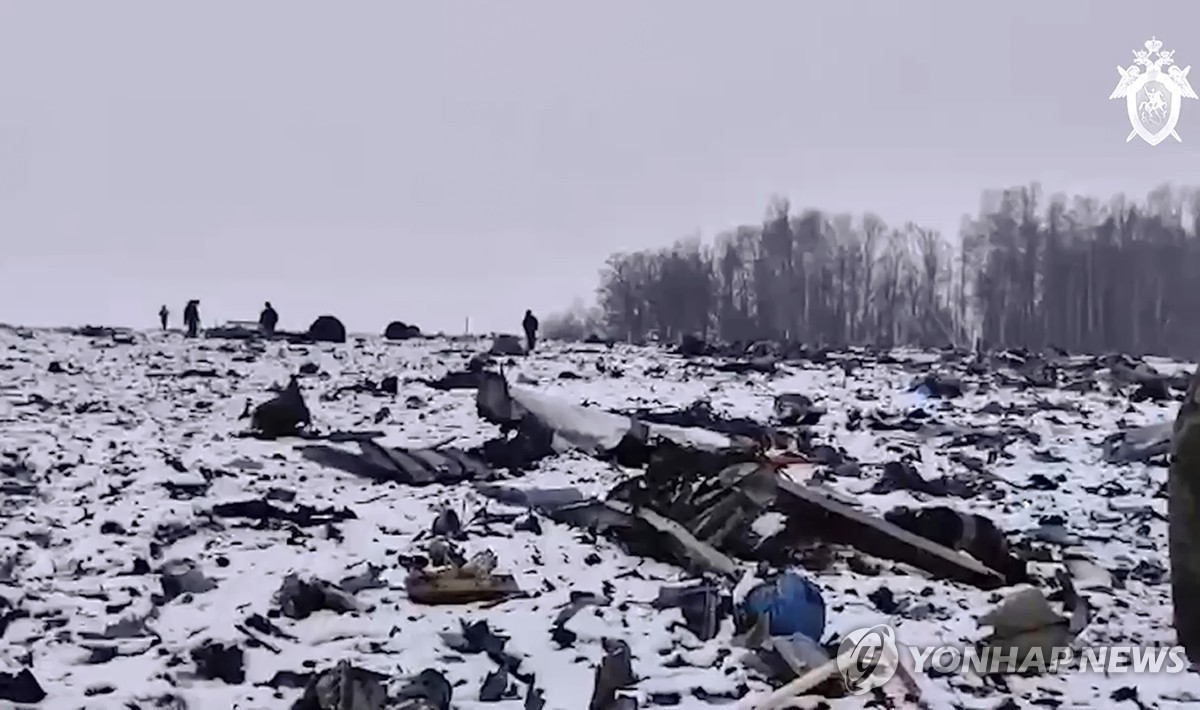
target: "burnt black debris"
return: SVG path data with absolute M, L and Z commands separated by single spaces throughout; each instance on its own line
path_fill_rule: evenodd
M 243 651 L 235 645 L 213 642 L 207 642 L 191 651 L 191 656 L 196 668 L 197 675 L 202 678 L 212 680 L 219 680 L 232 685 L 242 684 L 245 680 L 244 659 Z
M 646 423 L 698 428 L 734 436 L 744 437 L 755 442 L 768 443 L 774 441 L 774 429 L 748 418 L 722 416 L 715 412 L 710 402 L 701 400 L 681 409 L 658 410 L 640 409 L 621 413 Z
M 690 357 L 698 357 L 709 356 L 715 354 L 716 348 L 699 336 L 692 334 L 688 334 L 683 336 L 677 348 L 677 352 L 682 355 Z
M 298 503 L 290 510 L 273 504 L 263 499 L 251 499 L 217 504 L 211 508 L 210 512 L 214 517 L 229 518 L 240 518 L 252 520 L 265 524 L 269 522 L 288 523 L 301 527 L 310 527 L 340 522 L 358 518 L 353 511 L 343 508 L 319 508 Z
M 271 438 L 297 435 L 311 424 L 311 414 L 306 404 L 297 377 L 292 377 L 285 388 L 278 395 L 254 408 L 251 417 L 251 427 L 254 432 L 266 438 Z
M 347 339 L 346 328 L 339 319 L 331 315 L 322 315 L 311 324 L 306 334 L 313 342 L 338 343 L 345 343 Z
M 354 666 L 347 661 L 341 661 L 334 667 L 312 677 L 300 699 L 292 705 L 292 710 L 385 710 L 390 706 L 385 684 L 388 680 L 387 676 Z M 401 705 L 412 710 L 443 710 L 435 705 Z
M 623 640 L 604 638 L 602 642 L 605 654 L 595 672 L 593 693 L 587 710 L 613 710 L 628 706 L 628 700 L 619 696 L 619 691 L 634 684 L 637 680 L 632 671 L 632 654 L 628 645 Z
M 810 426 L 818 423 L 827 410 L 823 407 L 815 404 L 811 398 L 799 393 L 785 393 L 776 396 L 773 405 L 773 412 L 780 424 L 790 426 Z
M 317 611 L 328 610 L 337 613 L 355 612 L 359 610 L 359 605 L 353 595 L 331 583 L 320 579 L 304 579 L 294 573 L 286 576 L 275 596 L 275 602 L 283 615 L 293 619 L 305 619 Z
M 415 486 L 456 483 L 464 481 L 485 481 L 500 477 L 495 469 L 506 466 L 493 467 L 491 461 L 508 462 L 488 446 L 469 452 L 450 447 L 431 449 L 407 449 L 383 446 L 367 438 L 355 440 L 361 451 L 356 454 L 342 448 L 321 444 L 309 445 L 300 449 L 302 456 L 315 462 L 375 481 L 384 482 L 390 481 Z
M 662 587 L 652 605 L 655 609 L 677 608 L 681 610 L 687 628 L 701 641 L 707 641 L 715 637 L 720 623 L 731 614 L 731 599 L 725 592 L 724 586 L 717 583 L 702 582 L 679 587 Z
M 48 695 L 31 671 L 27 669 L 14 673 L 0 672 L 0 699 L 16 703 L 39 703 Z
M 386 327 L 383 334 L 385 339 L 393 341 L 401 341 L 421 337 L 422 333 L 419 327 L 400 321 L 392 321 Z
M 488 351 L 489 354 L 495 356 L 521 356 L 526 354 L 526 350 L 519 337 L 515 335 L 507 334 L 502 334 L 495 337 Z
M 162 602 L 166 603 L 184 594 L 200 594 L 217 588 L 217 584 L 206 576 L 192 560 L 180 559 L 167 562 L 161 567 L 160 580 L 162 591 Z
M 443 674 L 435 669 L 425 669 L 403 686 L 397 693 L 398 710 L 450 710 L 452 697 L 452 687 Z
M 951 549 L 962 550 L 989 567 L 1003 574 L 1008 584 L 1018 584 L 1028 580 L 1026 562 L 1013 554 L 1005 535 L 994 522 L 981 515 L 960 513 L 948 507 L 938 506 L 918 509 L 897 508 L 885 514 L 886 520 L 906 530 Z
M 922 393 L 931 398 L 956 398 L 962 396 L 963 392 L 962 382 L 956 378 L 942 373 L 931 373 L 924 376 L 912 385 L 911 390 Z
M 904 490 L 935 497 L 953 496 L 963 498 L 971 498 L 994 487 L 993 481 L 981 470 L 983 461 L 969 461 L 967 467 L 975 469 L 963 476 L 944 476 L 934 479 L 924 479 L 910 460 L 888 461 L 883 467 L 881 475 L 871 490 L 872 493 L 883 494 L 898 490 Z
M 343 406 L 360 405 L 355 422 L 392 427 L 435 411 L 452 397 L 446 390 L 474 388 L 477 414 L 500 432 L 471 449 L 451 447 L 466 435 L 415 448 L 386 446 L 380 432 L 316 433 L 297 381 L 248 414 L 261 438 L 298 437 L 314 442 L 297 447 L 303 457 L 368 481 L 413 486 L 472 484 L 482 496 L 528 511 L 467 514 L 474 502 L 452 510 L 428 490 L 406 493 L 431 500 L 415 540 L 350 570 L 336 583 L 294 572 L 284 579 L 268 612 L 240 611 L 237 643 L 206 642 L 191 652 L 198 676 L 244 684 L 243 653 L 274 652 L 299 642 L 301 621 L 315 615 L 356 614 L 393 601 L 400 574 L 410 603 L 444 606 L 443 615 L 464 604 L 526 604 L 509 599 L 565 591 L 570 582 L 545 576 L 525 593 L 512 575 L 496 573 L 496 554 L 481 549 L 482 535 L 499 535 L 531 548 L 533 569 L 541 563 L 536 535 L 557 525 L 576 527 L 579 539 L 610 538 L 626 551 L 682 567 L 685 581 L 659 588 L 658 598 L 629 600 L 604 583 L 599 591 L 571 591 L 569 603 L 555 608 L 546 643 L 583 652 L 589 640 L 575 616 L 587 608 L 613 622 L 632 604 L 672 612 L 672 632 L 686 645 L 716 640 L 732 616 L 738 639 L 767 669 L 751 671 L 779 685 L 830 659 L 838 638 L 825 639 L 826 604 L 839 615 L 850 597 L 892 617 L 939 620 L 958 612 L 938 603 L 935 579 L 989 590 L 1029 582 L 1044 599 L 1018 596 L 1016 620 L 997 614 L 1002 641 L 1029 631 L 1066 642 L 1088 618 L 1069 585 L 1038 577 L 1044 565 L 1064 562 L 1071 544 L 1092 534 L 1097 521 L 1125 520 L 1138 536 L 1162 513 L 1118 506 L 1147 482 L 1138 475 L 1082 487 L 1051 466 L 1076 456 L 1056 440 L 1043 442 L 1031 420 L 1088 419 L 1088 399 L 1061 401 L 1051 389 L 1095 388 L 1133 414 L 1154 410 L 1129 404 L 1177 399 L 1177 381 L 1127 357 L 1086 358 L 1012 351 L 978 355 L 947 349 L 933 355 L 821 350 L 776 343 L 712 343 L 685 337 L 677 357 L 666 354 L 649 369 L 698 380 L 712 370 L 727 373 L 720 382 L 749 381 L 761 388 L 759 419 L 729 416 L 705 397 L 683 408 L 664 409 L 652 392 L 617 411 L 539 391 L 535 377 L 565 391 L 581 387 L 576 381 L 619 376 L 619 350 L 577 347 L 568 363 L 522 365 L 511 385 L 501 369 L 527 348 L 501 335 L 494 352 L 466 359 L 475 346 L 452 346 L 420 365 L 420 379 L 406 363 L 403 396 L 400 379 L 371 368 L 347 371 L 339 348 L 300 348 L 307 388 L 325 387 L 321 402 L 347 393 Z M 215 476 L 244 476 L 249 499 L 219 502 L 197 523 L 157 529 L 150 556 L 162 588 L 154 603 L 184 605 L 219 587 L 192 559 L 157 563 L 174 542 L 224 518 L 285 530 L 288 544 L 338 543 L 336 523 L 355 518 L 354 512 L 297 504 L 295 490 L 267 490 L 288 455 L 276 452 L 234 474 L 196 471 L 169 457 L 168 486 L 177 497 L 205 498 L 222 488 Z M 305 689 L 296 707 L 321 710 L 447 710 L 452 685 L 432 667 L 413 678 L 391 678 L 343 663 L 321 672 L 276 673 L 272 687 Z M 456 682 L 460 697 L 536 709 L 547 705 L 529 667 L 485 621 L 461 621 L 461 631 L 444 636 L 450 651 L 487 654 L 496 667 Z M 1112 499 L 1112 508 L 1050 518 L 1033 530 L 1009 532 L 971 506 L 1034 490 L 1079 490 Z M 912 386 L 894 400 L 865 386 L 842 412 L 833 393 L 780 391 L 798 381 L 771 377 L 818 365 L 846 375 L 886 362 L 901 368 Z M 609 490 L 589 496 L 574 488 L 539 489 L 499 483 L 557 458 L 564 470 L 588 472 L 579 459 L 588 455 L 630 474 Z M 637 707 L 629 688 L 636 684 L 629 645 L 606 638 L 589 708 Z M 1166 460 L 1170 427 L 1128 428 L 1123 424 L 1101 447 L 1111 461 Z M 91 663 L 104 663 L 130 651 L 98 642 L 154 640 L 153 617 L 130 615 L 93 640 Z M 1133 559 L 1105 571 L 1110 589 L 1126 584 L 1165 585 L 1170 578 L 1165 565 Z M 797 565 L 814 570 L 844 567 L 875 578 L 866 587 L 836 591 L 817 587 L 822 577 L 800 575 Z M 804 614 L 761 592 L 792 576 L 813 592 Z M 887 441 L 882 460 L 857 460 L 855 442 L 836 437 L 847 429 Z M 910 491 L 919 506 L 872 513 L 873 495 Z M 93 526 L 116 541 L 137 533 L 135 521 L 108 522 L 98 510 Z M 1012 475 L 1017 451 L 1047 463 L 1046 474 Z M 219 389 L 224 383 L 201 361 L 200 381 L 163 386 Z M 1028 609 L 1061 602 L 1065 611 L 1026 627 Z M 252 358 L 282 343 L 221 343 Z M 623 574 L 659 584 L 654 568 L 631 563 Z M 419 335 L 419 330 L 396 321 L 384 336 L 399 341 Z M 581 567 L 613 557 L 611 546 L 577 555 Z M 891 581 L 905 574 L 932 578 L 925 590 Z M 1018 404 L 990 396 L 1004 389 L 1031 390 Z M 680 693 L 643 693 L 655 703 L 684 703 Z M 113 497 L 134 470 L 114 466 Z M 197 559 L 227 569 L 233 552 Z M 103 600 L 113 610 L 134 606 L 125 598 Z M 794 633 L 797 622 L 810 616 L 821 621 Z M 746 595 L 736 591 L 750 576 L 758 579 Z M 754 605 L 762 607 L 751 624 L 741 623 Z M 367 484 L 343 475 L 337 487 Z M 378 497 L 397 493 L 395 485 L 380 485 Z M 152 567 L 141 560 L 134 574 L 149 575 Z M 676 648 L 671 664 L 688 665 Z

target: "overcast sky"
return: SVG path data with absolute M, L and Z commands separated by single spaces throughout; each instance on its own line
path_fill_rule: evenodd
M 1183 67 L 1200 61 L 1200 3 L 1061 0 L 1036 2 L 744 0 L 431 0 L 80 1 L 0 0 L 0 321 L 41 325 L 96 323 L 151 326 L 163 302 L 178 316 L 187 298 L 201 298 L 204 321 L 255 317 L 267 298 L 281 311 L 281 327 L 302 328 L 322 312 L 338 314 L 351 330 L 377 332 L 391 318 L 415 322 L 427 330 L 461 331 L 468 315 L 474 330 L 517 330 L 525 307 L 543 314 L 593 293 L 597 270 L 610 252 L 652 246 L 760 220 L 771 194 L 786 195 L 796 205 L 859 212 L 955 231 L 962 214 L 977 210 L 981 189 L 1039 180 L 1050 190 L 1144 193 L 1163 181 L 1200 184 L 1200 101 L 1185 100 L 1178 128 L 1183 143 L 1124 142 L 1130 128 L 1123 103 L 1107 99 L 1135 48 L 1155 33 Z

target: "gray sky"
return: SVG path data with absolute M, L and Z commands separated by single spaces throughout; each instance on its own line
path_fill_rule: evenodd
M 458 333 L 469 315 L 473 330 L 516 330 L 525 307 L 544 313 L 591 295 L 602 260 L 612 251 L 655 246 L 761 219 L 771 194 L 787 195 L 797 207 L 876 212 L 892 223 L 912 220 L 954 232 L 963 213 L 977 210 L 981 189 L 1039 180 L 1050 190 L 1144 193 L 1159 182 L 1200 183 L 1200 101 L 1185 100 L 1178 128 L 1184 143 L 1124 143 L 1129 127 L 1123 103 L 1106 99 L 1135 48 L 1155 33 L 1183 66 L 1200 63 L 1200 3 L 1063 0 L 1033 2 L 729 0 L 280 1 L 0 2 L 0 321 L 41 325 L 99 323 L 150 326 L 164 301 L 177 318 L 187 298 L 201 298 L 203 319 L 254 318 L 265 298 L 277 305 L 282 327 L 303 328 L 320 312 L 336 313 L 353 330 L 377 332 L 391 318 Z

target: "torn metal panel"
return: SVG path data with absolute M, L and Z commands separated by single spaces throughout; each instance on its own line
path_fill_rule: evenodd
M 1003 575 L 969 556 L 909 532 L 881 518 L 867 514 L 813 487 L 800 485 L 780 475 L 775 464 L 745 460 L 741 452 L 718 453 L 699 451 L 665 441 L 655 448 L 645 475 L 632 478 L 613 489 L 602 506 L 579 500 L 577 491 L 562 492 L 565 496 L 527 490 L 517 498 L 534 495 L 556 499 L 542 510 L 562 522 L 600 529 L 601 509 L 610 511 L 606 527 L 628 533 L 633 526 L 629 518 L 636 518 L 675 542 L 669 558 L 686 560 L 722 574 L 734 574 L 738 564 L 725 553 L 745 558 L 761 558 L 770 551 L 751 529 L 751 524 L 770 508 L 787 515 L 792 528 L 832 541 L 847 544 L 869 554 L 910 564 L 934 575 L 989 589 L 1005 586 Z M 660 558 L 664 551 L 633 533 L 631 546 Z M 511 501 L 515 504 L 539 507 L 533 500 Z
M 591 529 L 599 533 L 610 533 L 627 544 L 631 552 L 734 577 L 740 574 L 737 562 L 707 543 L 698 539 L 681 524 L 645 507 L 637 507 L 625 501 L 615 500 L 601 501 L 584 496 L 575 489 L 521 489 L 491 485 L 477 485 L 476 489 L 482 494 L 506 504 L 523 506 L 535 509 L 560 523 Z M 662 545 L 663 539 L 669 540 L 670 544 Z
M 1109 463 L 1123 463 L 1146 462 L 1169 453 L 1171 449 L 1173 422 L 1163 423 L 1126 429 L 1108 436 L 1101 444 L 1104 460 Z
M 735 561 L 706 543 L 699 540 L 680 524 L 646 508 L 635 509 L 630 505 L 617 501 L 606 501 L 605 505 L 619 512 L 635 516 L 677 543 L 681 553 L 699 567 L 734 578 L 740 575 L 739 567 Z
M 716 450 L 733 447 L 735 443 L 728 436 L 703 429 L 662 424 L 648 424 L 623 415 L 570 403 L 519 385 L 510 385 L 499 373 L 486 373 L 481 376 L 476 398 L 477 412 L 487 421 L 507 427 L 514 427 L 527 417 L 534 417 L 554 433 L 555 450 L 577 449 L 593 455 L 603 455 L 616 449 L 627 436 L 632 435 L 640 439 L 661 437 L 683 445 L 709 450 Z
M 850 545 L 861 551 L 883 558 L 910 564 L 940 577 L 952 579 L 985 589 L 999 588 L 1005 585 L 1003 576 L 972 558 L 909 532 L 880 518 L 862 512 L 812 489 L 780 477 L 775 481 L 780 495 L 775 504 L 786 512 L 797 516 L 835 541 Z
M 361 449 L 357 454 L 343 448 L 325 445 L 312 445 L 300 447 L 301 456 L 323 465 L 377 481 L 390 481 L 412 485 L 444 484 L 470 480 L 492 480 L 499 475 L 484 462 L 459 449 L 405 449 L 384 446 L 368 438 L 354 440 Z

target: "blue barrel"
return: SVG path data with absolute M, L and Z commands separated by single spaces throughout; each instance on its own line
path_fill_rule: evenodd
M 801 575 L 791 572 L 780 575 L 772 582 L 760 584 L 748 594 L 743 604 L 743 611 L 754 620 L 764 613 L 769 613 L 769 635 L 774 636 L 791 636 L 799 633 L 819 643 L 824 631 L 826 610 L 822 595 L 816 585 Z

